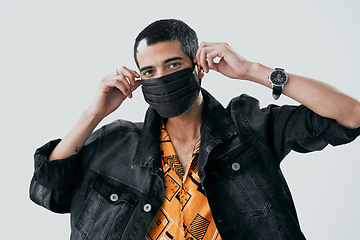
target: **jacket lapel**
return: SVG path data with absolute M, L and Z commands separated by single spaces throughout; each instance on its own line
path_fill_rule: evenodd
M 230 115 L 222 105 L 204 89 L 201 89 L 204 97 L 204 106 L 202 114 L 203 121 L 201 128 L 201 141 L 199 153 L 199 175 L 206 164 L 209 154 L 216 145 L 228 139 L 237 134 L 237 128 Z M 159 136 L 160 120 L 161 118 L 155 110 L 151 107 L 149 107 L 146 114 L 142 131 L 133 160 L 132 167 L 141 167 L 160 168 L 161 166 L 160 140 Z
M 161 118 L 155 110 L 151 107 L 149 107 L 146 113 L 143 128 L 141 134 L 133 160 L 132 167 L 161 167 L 160 156 L 161 158 L 160 149 L 160 136 L 159 138 L 160 120 Z
M 206 90 L 202 89 L 202 91 L 204 98 L 204 106 L 202 115 L 203 119 L 201 130 L 201 141 L 198 161 L 199 171 L 199 176 L 205 176 L 204 168 L 208 160 L 209 155 L 214 148 L 219 144 L 237 134 L 238 130 L 235 123 L 225 108 L 209 93 Z

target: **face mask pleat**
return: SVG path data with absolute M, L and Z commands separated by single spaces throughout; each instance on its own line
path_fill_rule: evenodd
M 180 88 L 184 87 L 186 84 L 190 84 L 191 83 L 191 79 L 187 76 L 180 78 L 164 84 L 152 85 L 151 86 L 142 84 L 142 88 L 143 92 L 153 94 L 157 94 L 162 95 L 169 94 L 176 91 Z M 146 82 L 148 80 L 145 80 L 142 82 Z
M 169 94 L 164 94 L 164 95 L 145 93 L 144 91 L 144 96 L 146 96 L 146 99 L 151 102 L 154 103 L 163 103 L 172 102 L 182 98 L 182 97 L 187 95 L 193 92 L 194 91 L 198 91 L 199 89 L 199 85 L 194 82 L 193 83 L 189 83 L 189 85 L 185 88 L 181 88 L 176 91 Z M 161 96 L 165 96 L 166 97 L 161 97 Z
M 181 115 L 183 113 L 195 102 L 199 94 L 200 89 L 199 80 L 196 78 L 192 68 L 186 68 L 171 74 L 158 78 L 142 80 L 142 89 L 144 97 L 147 103 L 157 111 L 162 117 L 169 118 Z
M 178 116 L 182 114 L 191 107 L 191 106 L 196 100 L 199 94 L 199 91 L 195 91 L 183 97 L 177 101 L 166 103 L 149 103 L 159 114 L 161 116 L 166 118 L 170 118 Z M 188 104 L 184 104 L 184 99 L 185 101 Z
M 170 74 L 163 76 L 159 78 L 148 79 L 142 80 L 141 81 L 144 86 L 156 86 L 172 82 L 174 79 L 178 79 L 183 78 L 189 76 L 192 72 L 193 71 L 192 68 L 186 68 Z

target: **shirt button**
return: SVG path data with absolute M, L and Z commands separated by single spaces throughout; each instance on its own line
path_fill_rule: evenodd
M 240 170 L 240 164 L 236 162 L 232 164 L 232 170 L 236 171 Z
M 144 211 L 146 212 L 150 212 L 152 207 L 151 206 L 150 204 L 145 204 L 143 208 Z
M 112 202 L 116 202 L 118 199 L 118 195 L 114 193 L 112 195 L 111 193 L 110 199 Z

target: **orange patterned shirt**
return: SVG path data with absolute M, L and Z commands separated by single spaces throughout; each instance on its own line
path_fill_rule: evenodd
M 205 239 L 214 240 L 220 240 L 221 238 L 218 232 L 211 214 L 207 199 L 202 189 L 198 172 L 197 160 L 199 152 L 200 137 L 196 143 L 192 157 L 188 167 L 185 172 L 177 156 L 165 126 L 162 121 L 160 131 L 160 148 L 162 152 L 162 163 L 164 175 L 165 197 L 163 204 L 156 216 L 148 233 L 145 240 L 199 240 Z

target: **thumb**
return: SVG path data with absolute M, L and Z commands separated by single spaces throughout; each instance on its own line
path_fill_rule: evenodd
M 141 80 L 137 80 L 133 83 L 135 84 L 131 86 L 131 92 L 135 91 L 141 84 Z

